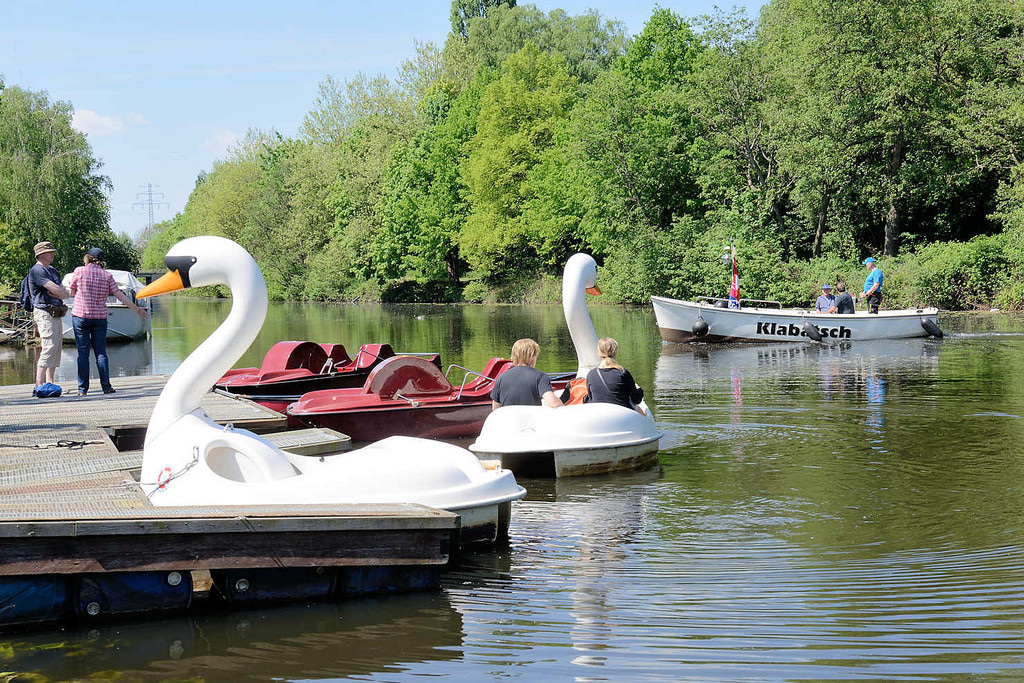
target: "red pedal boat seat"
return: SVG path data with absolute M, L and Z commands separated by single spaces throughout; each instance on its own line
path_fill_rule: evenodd
M 363 394 L 377 394 L 383 399 L 393 399 L 397 393 L 406 397 L 447 394 L 452 392 L 453 387 L 438 367 L 424 358 L 413 356 L 401 356 L 390 358 L 379 364 L 368 376 L 363 389 Z

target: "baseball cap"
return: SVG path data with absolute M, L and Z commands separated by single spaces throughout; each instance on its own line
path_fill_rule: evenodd
M 47 252 L 54 252 L 56 251 L 52 243 L 48 241 L 42 241 L 35 244 L 34 249 L 34 255 L 38 257 L 40 255 Z
M 822 285 L 821 289 L 824 290 L 830 290 L 831 288 L 832 287 L 828 284 L 826 283 Z
M 872 257 L 868 257 L 863 261 L 863 265 L 872 264 L 876 262 L 876 260 Z
M 89 249 L 86 253 L 92 257 L 100 260 L 104 260 L 105 256 L 103 250 L 97 247 L 94 247 Z

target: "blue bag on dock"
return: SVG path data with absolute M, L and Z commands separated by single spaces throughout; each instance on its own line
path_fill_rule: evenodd
M 43 398 L 60 397 L 62 393 L 62 387 L 56 384 L 47 382 L 36 388 L 34 393 L 37 398 Z

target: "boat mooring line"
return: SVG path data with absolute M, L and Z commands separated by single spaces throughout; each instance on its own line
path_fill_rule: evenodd
M 42 450 L 58 448 L 66 448 L 70 450 L 78 450 L 87 445 L 104 443 L 102 441 L 94 440 L 77 441 L 73 440 L 59 440 L 55 443 L 49 444 L 39 444 L 29 445 L 0 443 L 0 448 L 8 448 Z

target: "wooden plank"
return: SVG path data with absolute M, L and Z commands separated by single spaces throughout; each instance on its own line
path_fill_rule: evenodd
M 0 538 L 20 538 L 101 535 L 237 533 L 260 533 L 265 532 L 412 529 L 458 529 L 460 517 L 456 513 L 414 504 L 381 504 L 373 505 L 232 506 L 210 507 L 146 507 L 94 510 L 82 509 L 76 518 L 58 512 L 26 515 L 21 519 L 0 521 Z
M 121 571 L 151 571 L 269 567 L 441 565 L 448 562 L 451 544 L 451 532 L 439 529 L 413 531 L 395 530 L 280 532 L 249 534 L 148 534 L 123 536 L 4 538 L 0 539 L 0 575 L 64 574 Z
M 283 450 L 296 455 L 317 456 L 337 453 L 351 449 L 351 437 L 329 428 L 310 428 L 308 429 L 292 430 L 275 434 L 268 434 L 264 436 L 269 441 Z
M 32 385 L 16 385 L 0 386 L 0 402 L 6 409 L 0 413 L 0 433 L 34 433 L 42 440 L 48 439 L 54 425 L 54 407 L 59 406 L 61 410 L 61 421 L 68 420 L 68 426 L 93 427 L 145 428 L 157 400 L 167 380 L 164 376 L 119 378 L 117 395 L 91 394 L 87 397 L 67 396 L 56 399 L 39 400 L 31 396 Z M 257 430 L 284 430 L 288 423 L 286 417 L 251 401 L 227 398 L 211 392 L 204 396 L 201 406 L 213 420 L 222 423 L 231 422 L 237 426 Z

